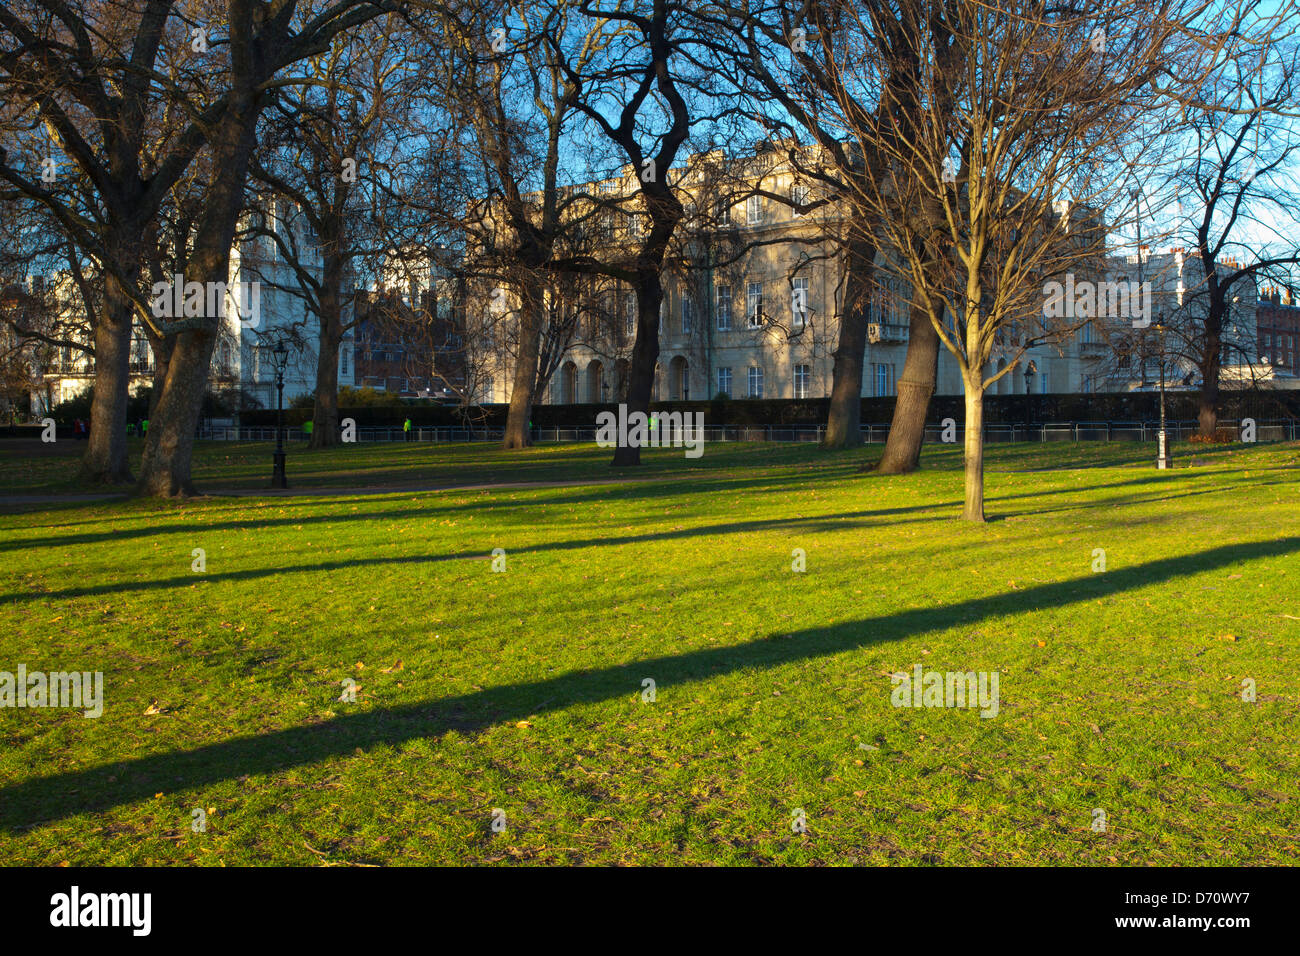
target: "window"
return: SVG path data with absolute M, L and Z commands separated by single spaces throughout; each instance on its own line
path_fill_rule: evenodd
M 641 226 L 641 220 L 639 215 L 633 213 L 628 215 L 628 221 L 627 230 L 629 235 L 633 237 L 639 237 L 642 235 Z
M 764 377 L 762 367 L 752 366 L 748 368 L 748 397 L 753 398 L 763 398 L 763 381 Z
M 729 399 L 732 395 L 732 372 L 731 368 L 717 368 L 717 392 L 726 395 Z
M 720 226 L 730 226 L 732 222 L 731 207 L 725 200 L 719 203 L 717 214 L 717 221 Z
M 731 330 L 732 314 L 732 293 L 730 285 L 719 285 L 717 291 L 717 328 L 721 331 Z
M 799 399 L 809 398 L 810 366 L 805 364 L 794 365 L 793 386 L 794 384 L 793 397 Z
M 873 372 L 874 394 L 877 398 L 893 395 L 895 383 L 895 366 L 891 363 L 873 363 L 872 368 Z
M 747 301 L 747 309 L 748 323 L 751 328 L 759 327 L 761 323 L 762 307 L 762 282 L 752 282 L 748 284 Z
M 1040 367 L 1038 372 L 1039 392 L 1041 394 L 1047 394 L 1049 390 L 1048 385 L 1048 378 L 1049 378 L 1047 369 Z
M 683 336 L 688 336 L 691 334 L 693 325 L 693 300 L 688 296 L 683 296 L 681 304 L 681 332 Z
M 1094 328 L 1092 322 L 1086 322 L 1083 326 L 1081 335 L 1082 343 L 1085 344 L 1092 344 L 1094 341 Z
M 805 278 L 795 278 L 793 282 L 792 295 L 792 327 L 799 328 L 805 326 L 809 310 L 809 280 Z
M 636 321 L 637 301 L 635 293 L 630 292 L 625 294 L 624 298 L 625 320 L 626 334 L 631 335 L 635 334 Z
M 763 197 L 759 196 L 751 196 L 746 200 L 747 221 L 750 226 L 761 224 L 763 220 L 763 207 L 762 203 Z
M 349 375 L 349 359 L 350 349 L 346 344 L 341 350 L 341 373 L 345 376 Z
M 1091 374 L 1088 374 L 1083 376 L 1082 387 L 1082 391 L 1086 394 L 1092 394 L 1096 392 L 1096 383 L 1095 376 Z
M 661 300 L 661 304 L 659 312 L 659 325 L 658 334 L 661 339 L 664 337 L 666 328 L 666 319 L 668 311 L 668 298 L 666 293 Z
M 807 186 L 797 183 L 791 186 L 790 195 L 791 202 L 798 206 L 806 205 L 809 197 L 809 190 Z M 801 218 L 802 214 L 797 208 L 792 210 L 792 214 L 793 218 Z

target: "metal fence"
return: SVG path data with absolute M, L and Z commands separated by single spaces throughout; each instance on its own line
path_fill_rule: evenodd
M 983 428 L 986 442 L 1122 441 L 1154 442 L 1159 429 L 1159 422 L 1065 422 L 1025 424 L 988 424 Z M 500 442 L 504 436 L 502 428 L 414 427 L 408 437 L 401 427 L 357 427 L 356 442 Z M 826 426 L 734 425 L 705 425 L 702 430 L 705 442 L 749 442 L 820 443 Z M 199 438 L 220 441 L 274 442 L 275 427 L 210 426 L 200 429 Z M 535 443 L 595 442 L 597 430 L 594 426 L 577 428 L 534 428 L 531 435 Z M 1300 438 L 1300 424 L 1295 420 L 1256 421 L 1256 441 L 1294 441 Z M 956 423 L 946 428 L 942 425 L 926 425 L 925 441 L 939 443 L 948 437 L 960 443 L 965 433 L 961 423 Z M 1166 427 L 1173 441 L 1188 438 L 1200 429 L 1197 421 L 1170 421 Z M 862 424 L 861 433 L 865 443 L 883 443 L 889 434 L 890 424 Z M 1219 421 L 1219 437 L 1229 440 L 1241 440 L 1241 421 Z M 304 442 L 307 437 L 300 427 L 285 428 L 285 439 L 290 442 Z M 678 436 L 662 434 L 661 444 Z

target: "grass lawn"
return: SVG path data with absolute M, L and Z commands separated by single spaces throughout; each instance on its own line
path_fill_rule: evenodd
M 70 710 L 0 709 L 0 850 L 8 864 L 417 864 L 421 863 L 1160 864 L 1298 863 L 1300 848 L 1300 445 L 1176 449 L 1181 468 L 1156 473 L 1151 446 L 1090 444 L 989 446 L 987 526 L 961 523 L 960 450 L 928 446 L 922 473 L 898 478 L 858 473 L 878 449 L 828 455 L 811 446 L 711 446 L 694 462 L 671 450 L 651 451 L 644 481 L 609 484 L 608 453 L 590 446 L 545 447 L 508 455 L 488 446 L 355 446 L 319 453 L 291 450 L 289 478 L 298 488 L 576 480 L 565 487 L 25 505 L 0 508 L 0 671 L 103 670 L 106 707 L 98 720 Z M 893 707 L 892 673 L 924 670 L 998 673 L 999 710 Z M 0 494 L 76 492 L 70 452 L 0 445 Z M 269 475 L 268 445 L 201 445 L 194 474 L 201 487 L 256 489 Z M 207 810 L 206 832 L 191 830 L 194 809 Z M 344 680 L 356 682 L 356 703 L 340 701 Z M 793 549 L 806 552 L 806 572 L 791 571 Z M 505 549 L 505 572 L 493 572 L 494 548 Z M 201 547 L 207 571 L 191 570 Z

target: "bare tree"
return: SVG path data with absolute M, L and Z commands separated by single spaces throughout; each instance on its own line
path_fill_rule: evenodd
M 1106 247 L 1101 212 L 1123 191 L 1123 171 L 1100 170 L 1093 157 L 1131 152 L 1143 112 L 1139 94 L 1193 53 L 1178 48 L 1184 24 L 1170 14 L 1172 5 L 1062 13 L 1047 0 L 1022 0 L 993 8 L 973 0 L 959 0 L 945 15 L 959 53 L 950 72 L 936 56 L 921 57 L 920 100 L 902 112 L 915 119 L 914 136 L 882 136 L 888 158 L 886 175 L 873 185 L 876 209 L 890 209 L 896 201 L 915 209 L 937 200 L 943 208 L 945 254 L 936 256 L 925 218 L 886 218 L 881 225 L 912 288 L 913 297 L 960 368 L 965 395 L 965 519 L 983 522 L 983 396 L 986 388 L 1011 371 L 1029 346 L 1070 335 L 1095 313 L 1048 291 L 1051 283 L 1073 274 L 1098 275 Z M 1000 372 L 990 368 L 990 356 L 1001 346 L 1010 360 Z M 951 116 L 934 114 L 949 107 L 956 113 L 956 136 Z
M 576 256 L 556 267 L 597 273 L 629 283 L 637 296 L 636 334 L 628 372 L 626 398 L 629 414 L 648 414 L 659 351 L 660 311 L 664 296 L 662 279 L 673 236 L 684 217 L 682 178 L 672 170 L 696 123 L 709 121 L 692 103 L 705 87 L 705 74 L 689 50 L 699 40 L 683 4 L 662 0 L 639 6 L 631 2 L 584 0 L 581 11 L 598 25 L 610 24 L 602 57 L 590 61 L 590 70 L 565 57 L 565 77 L 575 95 L 575 106 L 590 123 L 598 138 L 615 149 L 620 166 L 628 167 L 619 180 L 635 183 L 635 193 L 627 189 L 611 200 L 588 196 L 588 215 L 608 224 L 605 235 L 612 240 L 620 218 L 633 215 L 618 251 L 607 241 L 601 249 L 602 257 Z M 616 446 L 612 466 L 640 465 L 640 447 Z
M 1260 287 L 1268 282 L 1285 286 L 1293 266 L 1300 262 L 1300 217 L 1296 210 L 1295 162 L 1300 152 L 1293 129 L 1300 116 L 1300 9 L 1290 0 L 1269 11 L 1255 9 L 1255 4 L 1233 4 L 1216 20 L 1216 57 L 1201 85 L 1176 92 L 1182 133 L 1171 145 L 1169 157 L 1148 188 L 1164 203 L 1158 211 L 1169 224 L 1161 233 L 1188 251 L 1186 274 L 1178 277 L 1184 289 L 1168 317 L 1180 342 L 1179 351 L 1199 370 L 1199 434 L 1212 438 L 1217 432 L 1222 371 L 1225 363 L 1253 367 L 1258 357 L 1253 328 L 1245 336 L 1234 318 L 1234 301 L 1253 305 Z
M 540 344 L 547 308 L 544 290 L 556 243 L 572 221 L 559 182 L 565 133 L 575 114 L 578 93 L 565 74 L 559 58 L 572 56 L 582 65 L 598 50 L 604 26 L 580 23 L 573 3 L 561 2 L 542 7 L 509 2 L 466 10 L 445 19 L 446 49 L 465 52 L 458 75 L 452 78 L 447 105 L 470 135 L 463 147 L 481 190 L 466 197 L 464 272 L 488 279 L 494 318 L 487 321 L 515 341 L 509 409 L 503 445 L 507 449 L 530 445 L 529 423 L 538 379 Z
M 274 243 L 292 275 L 287 291 L 301 298 L 317 323 L 312 447 L 327 447 L 340 441 L 338 397 L 339 350 L 345 334 L 356 325 L 353 295 L 357 260 L 377 231 L 372 217 L 374 178 L 387 175 L 382 162 L 383 142 L 397 136 L 411 104 L 410 89 L 417 74 L 409 53 L 413 37 L 398 17 L 391 15 L 334 40 L 328 53 L 310 58 L 302 67 L 312 82 L 287 89 L 264 115 L 261 151 L 251 163 L 251 173 L 266 191 L 256 202 L 259 212 L 293 211 L 255 233 Z

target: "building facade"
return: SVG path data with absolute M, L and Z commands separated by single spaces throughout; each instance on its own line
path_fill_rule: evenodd
M 240 407 L 276 407 L 275 367 L 270 354 L 276 342 L 285 341 L 290 356 L 284 377 L 284 402 L 316 390 L 319 323 L 300 292 L 298 274 L 270 234 L 245 237 L 232 248 L 226 292 L 221 297 L 221 314 L 208 388 L 229 394 Z M 32 414 L 39 417 L 59 403 L 77 397 L 94 383 L 94 358 L 88 349 L 66 345 L 44 350 L 31 396 Z M 29 295 L 41 298 L 60 319 L 71 341 L 90 343 L 82 299 L 68 270 L 52 269 L 49 275 L 27 277 Z M 319 280 L 322 270 L 321 258 L 291 207 L 278 205 L 262 221 L 263 228 L 277 232 L 296 253 L 296 266 Z M 140 318 L 133 325 L 129 370 L 131 392 L 153 383 L 156 361 Z M 339 385 L 355 385 L 353 332 L 348 331 L 339 351 Z M 351 304 L 345 306 L 345 324 L 351 321 Z M 256 296 L 248 290 L 256 283 Z
M 817 197 L 792 165 L 773 148 L 720 173 L 711 155 L 696 154 L 677 175 L 686 178 L 686 237 L 670 255 L 664 274 L 654 397 L 658 400 L 729 398 L 823 399 L 830 395 L 841 320 L 845 312 L 846 268 L 834 251 L 844 225 L 834 204 L 801 213 Z M 617 401 L 625 394 L 627 371 L 635 338 L 637 299 L 630 283 L 594 278 L 579 287 L 578 299 L 547 291 L 552 312 L 577 312 L 576 319 L 549 324 L 572 329 L 550 371 L 549 385 L 537 400 L 557 404 Z M 866 306 L 868 331 L 862 387 L 863 397 L 895 396 L 909 339 L 910 289 L 883 253 L 876 261 L 876 290 Z M 1076 392 L 1093 385 L 1088 349 L 1078 340 L 1030 347 L 1016 369 L 995 382 L 988 394 Z M 576 207 L 586 223 L 584 237 L 606 249 L 641 240 L 644 216 L 637 211 L 638 184 L 630 166 L 618 178 L 573 189 L 591 196 L 590 208 Z M 940 347 L 936 394 L 957 395 L 964 391 L 957 361 Z M 509 402 L 511 376 L 508 354 L 500 352 L 486 401 Z M 1017 350 L 1004 336 L 985 375 L 1004 369 Z M 519 304 L 507 291 L 506 315 Z M 783 198 L 754 195 L 757 189 Z M 491 308 L 479 297 L 475 308 Z
M 1296 304 L 1292 294 L 1274 288 L 1263 290 L 1256 308 L 1258 345 L 1261 364 L 1267 367 L 1271 377 L 1279 387 L 1300 388 L 1300 305 Z

